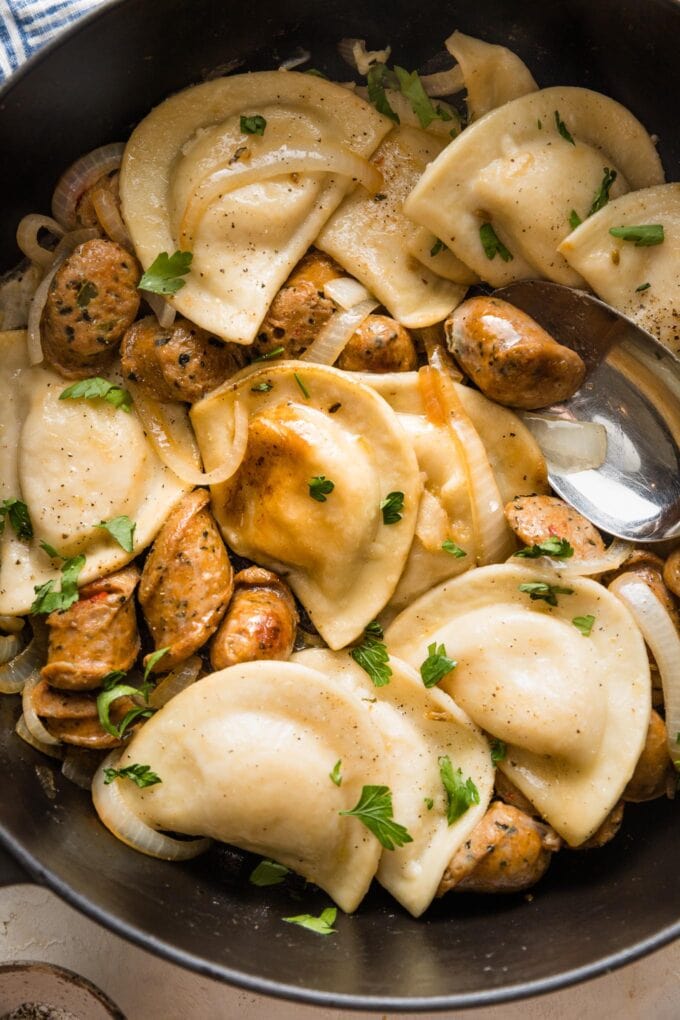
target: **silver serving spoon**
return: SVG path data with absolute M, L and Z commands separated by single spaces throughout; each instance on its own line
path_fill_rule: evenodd
M 567 472 L 549 464 L 549 483 L 558 494 L 600 528 L 613 535 L 636 541 L 653 542 L 680 537 L 680 361 L 649 333 L 592 295 L 551 282 L 533 280 L 516 282 L 494 292 L 496 296 L 526 311 L 560 343 L 575 350 L 585 362 L 587 371 L 585 382 L 572 398 L 550 411 L 559 416 L 603 425 L 608 435 L 605 461 L 596 469 Z

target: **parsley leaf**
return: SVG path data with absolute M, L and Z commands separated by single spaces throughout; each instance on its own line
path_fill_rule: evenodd
M 350 654 L 353 659 L 369 676 L 376 687 L 384 686 L 390 682 L 392 671 L 389 665 L 389 656 L 386 645 L 381 642 L 382 632 L 381 628 L 379 638 L 376 631 L 369 629 L 379 625 L 371 624 L 365 629 L 363 642 L 351 649 Z
M 63 559 L 57 551 L 46 543 L 40 543 L 52 558 L 62 558 L 60 590 L 54 591 L 54 578 L 41 585 L 33 587 L 36 595 L 29 611 L 31 615 L 48 614 L 57 611 L 63 612 L 79 600 L 78 585 L 78 579 L 86 560 L 85 555 L 81 554 L 75 557 Z
M 59 400 L 75 399 L 103 399 L 116 408 L 129 413 L 132 406 L 132 398 L 129 392 L 121 386 L 112 383 L 101 377 L 92 377 L 78 381 L 67 388 L 60 394 Z
M 424 686 L 427 688 L 433 687 L 438 683 L 450 672 L 457 666 L 457 662 L 447 657 L 445 647 L 443 643 L 437 646 L 436 642 L 428 645 L 428 656 L 420 666 L 420 673 Z
M 281 918 L 287 923 L 293 923 L 321 935 L 328 935 L 337 931 L 332 926 L 335 922 L 337 915 L 337 908 L 325 908 L 318 918 L 308 914 L 297 915 L 293 917 Z
M 581 218 L 575 209 L 572 209 L 569 216 L 569 223 L 572 230 L 575 230 L 583 222 Z
M 449 120 L 453 119 L 450 113 L 440 106 L 436 108 L 425 91 L 417 71 L 410 73 L 403 68 L 395 65 L 394 70 L 400 90 L 410 104 L 420 123 L 421 127 L 425 129 L 435 120 Z
M 10 498 L 0 501 L 0 534 L 4 532 L 5 518 L 7 517 L 17 537 L 21 540 L 30 540 L 33 536 L 33 529 L 27 505 L 26 503 L 16 498 Z
M 263 859 L 250 874 L 249 879 L 250 883 L 259 887 L 266 887 L 281 884 L 285 879 L 290 870 L 287 867 L 269 859 Z
M 357 817 L 378 839 L 382 846 L 389 851 L 413 841 L 406 828 L 393 820 L 392 794 L 388 787 L 382 786 L 365 785 L 362 789 L 360 799 L 353 809 L 338 812 L 339 814 Z
M 575 146 L 575 142 L 564 121 L 562 121 L 557 110 L 554 112 L 555 124 L 560 135 L 571 144 Z
M 284 346 L 279 346 L 264 354 L 252 359 L 252 363 L 272 360 L 279 357 L 285 350 Z
M 467 556 L 467 554 L 464 550 L 451 540 L 447 539 L 441 545 L 442 550 L 457 558 L 462 558 Z
M 334 784 L 339 787 L 342 785 L 341 766 L 341 758 L 335 764 L 332 770 L 329 774 L 329 777 Z
M 162 782 L 159 776 L 151 770 L 150 766 L 135 763 L 120 769 L 112 768 L 106 768 L 104 771 L 105 778 L 104 782 L 106 786 L 119 778 L 125 778 L 134 782 L 139 788 L 143 788 L 157 784 Z
M 174 295 L 185 286 L 186 281 L 181 278 L 189 273 L 193 257 L 193 253 L 177 250 L 170 257 L 167 252 L 161 252 L 141 277 L 138 289 L 164 295 Z
M 577 616 L 572 619 L 572 624 L 580 631 L 582 635 L 586 637 L 590 636 L 596 617 L 593 615 L 589 614 L 582 616 Z
M 448 825 L 452 824 L 466 812 L 471 805 L 480 803 L 480 796 L 476 786 L 471 778 L 464 781 L 460 767 L 454 772 L 450 757 L 446 755 L 438 759 L 440 774 L 447 796 L 447 819 Z
M 505 760 L 507 753 L 507 746 L 505 742 L 495 738 L 490 741 L 491 753 L 491 760 L 494 765 L 496 765 L 501 761 Z
M 312 499 L 322 503 L 327 501 L 327 495 L 331 493 L 335 487 L 334 483 L 322 475 L 318 476 L 314 476 L 308 481 L 309 494 Z
M 402 519 L 402 513 L 404 505 L 404 492 L 395 491 L 388 494 L 387 497 L 380 502 L 379 508 L 382 512 L 383 520 L 384 524 L 389 525 L 395 524 Z
M 298 373 L 294 373 L 294 378 L 303 395 L 306 399 L 310 399 L 310 394 L 301 378 Z
M 568 540 L 557 536 L 553 536 L 537 544 L 523 548 L 513 554 L 515 557 L 528 558 L 538 558 L 542 556 L 549 556 L 555 558 L 567 559 L 574 555 L 574 550 Z
M 155 665 L 170 649 L 170 646 L 166 646 L 151 653 L 146 659 L 143 677 L 144 681 L 148 680 L 149 676 Z
M 90 301 L 98 296 L 99 292 L 95 284 L 90 281 L 86 280 L 81 284 L 76 297 L 76 302 L 79 308 L 86 308 Z
M 434 801 L 432 798 L 424 797 L 424 802 L 428 810 L 432 810 L 432 809 L 434 805 Z
M 101 686 L 103 690 L 110 690 L 126 678 L 127 674 L 125 671 L 119 670 L 114 670 L 105 675 L 101 682 Z
M 498 254 L 504 262 L 512 261 L 514 257 L 497 236 L 493 227 L 490 223 L 485 223 L 480 226 L 479 232 L 482 245 L 487 258 L 491 260 Z
M 444 242 L 439 239 L 436 239 L 435 243 L 430 250 L 430 256 L 434 257 L 443 251 L 447 250 Z
M 545 582 L 532 582 L 518 585 L 519 590 L 529 595 L 531 600 L 542 600 L 552 606 L 558 606 L 556 595 L 560 594 L 573 594 L 573 589 L 549 584 Z
M 265 118 L 260 115 L 254 115 L 252 116 L 240 115 L 240 129 L 242 133 L 247 134 L 263 135 L 266 127 L 267 122 Z
M 252 392 L 264 392 L 262 393 L 270 392 L 273 388 L 273 384 L 267 381 L 263 381 L 250 388 Z
M 133 548 L 134 532 L 137 524 L 131 520 L 127 515 L 121 515 L 106 521 L 101 521 L 96 527 L 107 531 L 126 552 L 133 553 Z
M 645 291 L 651 287 L 651 285 L 648 281 L 644 283 L 635 288 L 635 292 L 637 293 Z
M 384 636 L 383 626 L 376 620 L 374 620 L 365 627 L 365 634 L 370 635 L 381 640 Z
M 385 89 L 387 83 L 388 87 L 398 86 L 394 73 L 390 71 L 385 64 L 375 63 L 369 69 L 367 78 L 368 101 L 381 113 L 389 118 L 396 124 L 400 124 L 400 118 L 390 105 Z
M 647 225 L 613 227 L 609 229 L 610 235 L 623 240 L 633 242 L 636 247 L 656 246 L 663 243 L 665 237 L 663 224 L 651 224 Z
M 591 206 L 587 214 L 588 217 L 602 209 L 609 201 L 609 192 L 618 175 L 616 170 L 605 167 L 603 172 L 604 176 L 599 188 L 596 193 Z
M 148 688 L 137 688 L 127 684 L 116 684 L 116 685 L 103 690 L 98 695 L 96 701 L 99 721 L 103 729 L 108 733 L 118 738 L 122 738 L 130 725 L 139 718 L 149 718 L 156 710 L 151 707 L 136 707 L 128 711 L 117 727 L 110 719 L 110 712 L 112 703 L 122 697 L 148 696 Z

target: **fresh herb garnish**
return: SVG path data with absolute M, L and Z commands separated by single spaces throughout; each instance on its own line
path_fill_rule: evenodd
M 334 490 L 335 486 L 333 482 L 322 475 L 313 477 L 308 481 L 309 494 L 312 499 L 322 503 L 327 501 L 327 496 Z
M 86 308 L 90 301 L 98 296 L 99 292 L 95 284 L 86 280 L 81 284 L 76 297 L 76 302 L 79 308 Z
M 263 859 L 250 874 L 249 879 L 250 883 L 259 887 L 266 887 L 281 884 L 285 879 L 289 872 L 288 868 L 274 861 L 267 859 Z
M 428 645 L 428 656 L 423 662 L 420 667 L 420 673 L 423 683 L 426 688 L 432 687 L 439 683 L 443 678 L 457 666 L 457 662 L 447 657 L 445 647 L 443 643 L 437 646 L 436 642 Z
M 399 86 L 394 73 L 390 71 L 385 64 L 375 63 L 369 69 L 367 76 L 368 101 L 381 113 L 391 119 L 394 123 L 399 124 L 401 119 L 393 109 L 390 104 L 385 91 L 386 84 L 390 87 Z
M 575 230 L 583 222 L 581 218 L 575 209 L 572 209 L 569 216 L 569 223 L 572 230 Z
M 134 532 L 137 524 L 125 515 L 120 515 L 109 520 L 100 522 L 96 527 L 107 531 L 126 552 L 133 553 Z
M 279 357 L 285 350 L 284 346 L 279 346 L 257 357 L 252 359 L 252 363 L 272 360 Z
M 645 291 L 651 287 L 651 285 L 648 281 L 644 283 L 635 288 L 636 293 L 639 293 Z
M 146 661 L 143 675 L 144 681 L 147 681 L 151 672 L 158 661 L 170 650 L 170 646 L 166 646 L 153 652 L 153 653 L 149 655 Z
M 545 582 L 531 582 L 518 585 L 520 591 L 529 595 L 532 600 L 542 600 L 552 606 L 557 606 L 557 594 L 573 594 L 573 589 L 549 584 Z
M 305 399 L 309 399 L 310 394 L 301 378 L 298 373 L 294 373 L 294 378 Z
M 529 558 L 538 558 L 544 556 L 566 559 L 574 556 L 574 550 L 567 539 L 554 536 L 539 543 L 524 548 L 514 553 L 514 557 Z
M 472 779 L 463 780 L 462 771 L 459 767 L 455 773 L 449 756 L 445 755 L 438 759 L 440 774 L 447 797 L 447 819 L 448 825 L 452 824 L 466 812 L 471 805 L 480 803 L 480 796 L 477 788 Z
M 273 389 L 273 384 L 267 381 L 263 381 L 251 387 L 251 392 L 260 392 L 264 393 L 269 392 Z
M 263 136 L 267 122 L 265 118 L 260 115 L 246 116 L 248 115 L 240 115 L 240 129 L 242 133 L 247 134 Z
M 435 243 L 430 250 L 430 255 L 433 257 L 446 250 L 446 245 L 440 239 L 436 239 Z
M 56 611 L 63 612 L 79 600 L 78 586 L 78 579 L 87 558 L 82 554 L 69 558 L 64 558 L 48 543 L 42 542 L 41 545 L 51 558 L 62 559 L 60 590 L 54 591 L 54 578 L 41 585 L 33 587 L 36 595 L 29 611 L 31 615 L 48 614 Z
M 424 802 L 428 810 L 432 810 L 432 809 L 434 805 L 434 801 L 432 798 L 424 797 Z
M 495 765 L 504 760 L 505 760 L 507 753 L 507 746 L 505 742 L 495 738 L 490 741 L 491 753 L 491 762 Z
M 174 295 L 185 286 L 186 281 L 182 278 L 189 273 L 193 257 L 191 252 L 177 250 L 170 256 L 165 252 L 161 252 L 141 277 L 138 289 L 164 295 Z
M 395 524 L 402 519 L 402 513 L 404 506 L 404 492 L 395 491 L 388 494 L 387 497 L 380 502 L 379 507 L 382 513 L 384 524 L 389 525 Z
M 365 628 L 364 634 L 370 635 L 380 640 L 384 637 L 384 633 L 383 628 L 377 620 L 372 620 Z
M 150 689 L 149 685 L 143 685 L 137 688 L 127 684 L 116 684 L 103 689 L 98 695 L 96 700 L 99 723 L 106 732 L 117 738 L 122 738 L 130 725 L 135 721 L 141 718 L 149 718 L 156 710 L 150 706 L 142 707 L 138 706 L 129 710 L 117 726 L 110 720 L 110 712 L 112 703 L 122 697 L 137 697 L 142 696 L 147 702 Z
M 30 540 L 33 536 L 33 529 L 27 505 L 26 503 L 16 498 L 11 498 L 0 501 L 0 535 L 4 532 L 5 520 L 7 517 L 17 537 L 21 540 Z
M 554 111 L 555 124 L 560 135 L 571 144 L 575 146 L 575 142 L 564 121 L 560 117 L 558 110 Z
M 406 828 L 393 820 L 392 795 L 390 789 L 386 786 L 365 785 L 362 789 L 360 799 L 353 809 L 338 812 L 339 814 L 357 817 L 378 839 L 382 846 L 389 851 L 413 841 Z
M 625 241 L 634 242 L 636 247 L 656 246 L 664 242 L 664 226 L 660 224 L 613 227 L 609 229 L 610 235 Z
M 332 770 L 329 774 L 329 777 L 334 784 L 339 787 L 342 785 L 341 766 L 341 758 L 335 764 Z
M 596 617 L 593 615 L 589 614 L 582 616 L 577 616 L 572 619 L 572 624 L 580 631 L 582 635 L 586 637 L 590 636 Z
M 442 543 L 442 550 L 457 558 L 462 558 L 468 555 L 460 546 L 448 539 Z
M 409 72 L 398 66 L 394 66 L 394 72 L 400 90 L 410 104 L 420 123 L 421 127 L 425 129 L 435 120 L 453 120 L 451 113 L 438 104 L 436 108 L 425 91 L 417 71 Z
M 308 914 L 297 915 L 293 917 L 281 918 L 287 923 L 295 924 L 321 935 L 328 935 L 337 931 L 332 926 L 335 922 L 337 915 L 337 908 L 332 907 L 324 910 L 318 918 Z
M 378 623 L 372 623 L 366 628 L 362 643 L 351 649 L 350 654 L 354 660 L 369 676 L 376 687 L 384 686 L 390 682 L 392 671 L 389 665 L 389 656 L 386 645 L 381 641 L 382 631 L 378 634 L 376 630 L 370 630 L 374 626 L 379 627 Z
M 488 259 L 493 260 L 497 254 L 499 255 L 504 262 L 512 261 L 514 257 L 496 234 L 492 225 L 488 222 L 481 225 L 479 229 L 480 239 L 485 253 Z
M 121 386 L 112 383 L 101 377 L 91 377 L 79 381 L 66 388 L 59 396 L 59 400 L 96 399 L 102 399 L 109 403 L 116 408 L 129 413 L 132 406 L 132 398 L 129 392 Z
M 134 782 L 139 788 L 143 788 L 157 784 L 162 782 L 159 776 L 151 770 L 150 766 L 136 763 L 119 769 L 113 768 L 106 768 L 104 771 L 105 778 L 104 782 L 106 786 L 111 783 L 116 779 L 128 779 Z
M 605 167 L 603 179 L 596 193 L 591 206 L 587 214 L 588 217 L 602 209 L 609 201 L 609 192 L 618 175 L 616 170 Z

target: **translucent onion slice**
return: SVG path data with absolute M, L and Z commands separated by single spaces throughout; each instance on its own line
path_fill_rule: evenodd
M 144 292 L 144 299 L 155 315 L 162 329 L 169 329 L 174 323 L 176 316 L 176 311 L 164 298 L 159 295 L 148 292 Z
M 377 193 L 383 183 L 382 175 L 375 165 L 347 148 L 324 143 L 315 150 L 295 149 L 285 146 L 264 154 L 259 158 L 248 163 L 239 162 L 221 167 L 208 175 L 200 181 L 185 208 L 179 227 L 180 248 L 191 252 L 196 233 L 202 219 L 210 205 L 230 192 L 286 174 L 299 173 L 326 173 L 349 178 L 365 187 L 371 195 Z
M 367 51 L 365 39 L 343 38 L 337 45 L 338 53 L 344 61 L 361 75 L 366 76 L 372 65 L 376 63 L 387 63 L 391 54 L 391 49 L 388 45 L 383 50 Z
M 676 762 L 680 757 L 680 742 L 678 738 L 680 730 L 680 637 L 668 612 L 649 586 L 633 572 L 620 575 L 609 586 L 609 590 L 621 600 L 631 613 L 653 655 L 660 674 L 663 690 L 668 746 L 671 757 Z
M 317 337 L 301 357 L 301 360 L 323 365 L 333 365 L 346 346 L 352 336 L 367 317 L 379 304 L 377 300 L 371 298 L 343 311 L 335 313 L 322 329 Z
M 132 241 L 121 216 L 117 201 L 110 191 L 102 188 L 92 198 L 93 206 L 101 227 L 111 240 L 132 251 Z
M 149 704 L 154 708 L 159 708 L 166 704 L 178 694 L 197 680 L 201 667 L 201 659 L 197 656 L 193 656 L 174 669 L 162 680 L 149 696 Z
M 284 71 L 288 71 L 305 63 L 311 59 L 311 55 L 309 51 L 300 48 L 299 52 L 295 55 L 285 60 L 280 64 L 278 69 Z
M 324 294 L 345 310 L 353 307 L 364 301 L 369 300 L 371 296 L 365 287 L 356 279 L 349 277 L 337 277 L 327 282 L 324 286 Z
M 548 463 L 548 470 L 553 467 L 561 473 L 571 473 L 598 468 L 605 462 L 607 451 L 607 430 L 599 423 L 575 421 L 530 413 L 525 413 L 520 416 L 535 438 Z
M 140 820 L 128 804 L 121 789 L 121 783 L 127 781 L 117 779 L 107 785 L 105 781 L 105 769 L 117 767 L 120 755 L 117 751 L 107 756 L 95 774 L 92 783 L 92 792 L 93 802 L 100 819 L 113 835 L 132 848 L 149 856 L 170 861 L 181 861 L 193 858 L 204 852 L 211 845 L 211 841 L 205 838 L 183 841 L 161 834 Z
M 420 80 L 427 95 L 431 97 L 442 97 L 456 94 L 465 88 L 465 84 L 463 74 L 459 65 L 457 65 L 447 70 L 427 75 L 421 75 Z
M 0 636 L 0 664 L 5 664 L 16 657 L 21 649 L 23 643 L 16 633 L 9 635 L 4 635 Z
M 223 463 L 211 471 L 203 472 L 196 466 L 200 459 L 194 435 L 185 405 L 176 403 L 163 403 L 145 395 L 136 384 L 128 382 L 127 386 L 133 398 L 134 406 L 148 437 L 161 461 L 180 479 L 190 485 L 199 486 L 219 484 L 230 478 L 239 467 L 245 454 L 247 444 L 249 416 L 246 407 L 237 400 L 234 405 L 234 416 L 235 426 L 230 455 Z
M 28 214 L 22 218 L 17 228 L 16 237 L 17 246 L 30 261 L 44 268 L 49 267 L 54 260 L 55 254 L 54 249 L 48 249 L 42 246 L 38 239 L 41 230 L 46 230 L 56 238 L 62 238 L 65 229 L 55 220 L 50 217 L 38 214 Z
M 632 544 L 616 537 L 605 552 L 587 559 L 579 559 L 573 558 L 564 560 L 550 557 L 539 557 L 531 561 L 538 569 L 544 566 L 557 572 L 563 577 L 590 576 L 600 575 L 617 569 L 622 566 L 629 557 L 634 548 Z M 518 562 L 512 556 L 508 562 Z
M 101 754 L 81 748 L 69 747 L 66 752 L 61 771 L 65 778 L 79 787 L 86 790 L 91 790 L 93 777 L 101 762 Z
M 428 365 L 419 371 L 419 387 L 426 415 L 431 422 L 439 427 L 447 425 L 458 448 L 461 460 L 465 467 L 478 565 L 503 562 L 512 551 L 513 542 L 503 509 L 503 502 L 481 438 L 464 410 L 451 379 L 446 373 Z
M 9 616 L 5 615 L 0 615 L 0 631 L 7 633 L 19 633 L 24 627 L 24 619 L 20 617 Z
M 16 694 L 21 693 L 27 680 L 31 677 L 38 674 L 38 669 L 45 663 L 46 639 L 45 634 L 36 630 L 30 643 L 10 660 L 0 665 L 0 694 Z
M 24 720 L 27 728 L 35 740 L 47 746 L 61 746 L 61 741 L 52 736 L 40 720 L 34 707 L 32 698 L 33 692 L 41 679 L 39 672 L 35 670 L 26 680 L 22 694 L 22 705 Z
M 27 726 L 23 714 L 19 718 L 15 727 L 15 731 L 18 736 L 33 748 L 47 755 L 56 759 L 61 760 L 63 756 L 63 750 L 61 745 L 56 746 L 52 745 L 48 745 L 35 738 Z
M 67 169 L 58 182 L 52 198 L 52 211 L 54 218 L 67 229 L 73 229 L 77 226 L 76 209 L 78 201 L 84 192 L 106 174 L 120 167 L 125 143 L 113 143 L 96 149 L 82 157 Z

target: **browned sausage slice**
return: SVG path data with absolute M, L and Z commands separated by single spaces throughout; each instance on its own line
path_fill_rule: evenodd
M 263 659 L 286 660 L 292 654 L 298 620 L 298 615 L 292 594 L 288 586 L 278 575 L 258 567 L 251 567 L 237 573 L 234 580 L 234 593 L 226 615 L 213 640 L 210 656 L 213 669 L 219 670 L 238 663 Z
M 95 581 L 81 588 L 79 601 L 63 612 L 54 612 L 47 617 L 48 633 L 48 652 L 47 663 L 41 671 L 41 676 L 53 686 L 66 690 L 88 690 L 98 687 L 105 675 L 115 670 L 127 671 L 136 660 L 140 648 L 133 594 L 139 579 L 139 571 L 133 564 L 120 571 Z
M 139 591 L 139 600 L 157 649 L 168 647 L 169 651 L 154 665 L 154 672 L 166 672 L 190 656 L 210 638 L 217 628 L 227 608 L 233 589 L 233 573 L 226 549 L 208 506 L 210 495 L 205 489 L 197 489 L 184 497 L 168 518 L 159 533 L 144 566 Z
M 567 539 L 573 548 L 575 559 L 588 559 L 602 554 L 605 549 L 604 543 L 597 529 L 583 516 L 559 498 L 542 495 L 517 496 L 505 506 L 505 513 L 509 526 L 521 541 L 528 546 L 540 543 L 554 537 Z
M 641 802 L 657 798 L 665 794 L 668 782 L 673 773 L 673 766 L 668 752 L 667 731 L 665 723 L 657 711 L 652 711 L 645 745 L 632 776 L 623 793 L 623 800 L 634 802 Z
M 55 737 L 68 744 L 96 749 L 105 749 L 119 746 L 123 741 L 104 731 L 99 722 L 95 694 L 87 692 L 79 693 L 62 692 L 54 689 L 43 679 L 32 691 L 32 705 L 43 721 L 48 731 Z M 123 697 L 113 702 L 110 709 L 110 717 L 113 723 L 120 723 L 127 712 L 135 706 L 129 697 Z
M 369 315 L 352 336 L 337 361 L 338 368 L 349 371 L 362 371 L 380 373 L 413 371 L 417 366 L 418 361 L 415 345 L 408 331 L 394 319 L 384 315 Z

